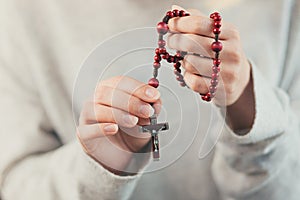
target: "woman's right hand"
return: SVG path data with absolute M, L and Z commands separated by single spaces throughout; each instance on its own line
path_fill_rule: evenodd
M 86 102 L 82 110 L 79 121 L 79 125 L 77 128 L 77 135 L 85 152 L 102 165 L 112 172 L 119 173 L 126 168 L 132 157 L 132 153 L 136 153 L 145 147 L 147 147 L 151 137 L 150 134 L 140 133 L 137 125 L 142 125 L 149 124 L 149 118 L 154 113 L 159 113 L 161 105 L 160 94 L 158 90 L 146 84 L 128 77 L 122 76 L 118 76 L 100 82 L 95 91 L 94 97 Z M 153 104 L 153 107 L 149 104 Z

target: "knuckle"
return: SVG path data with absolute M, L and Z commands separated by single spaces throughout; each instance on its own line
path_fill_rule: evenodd
M 199 92 L 200 85 L 197 80 L 196 78 L 191 78 L 191 83 L 190 88 L 194 91 Z
M 236 26 L 232 25 L 231 32 L 231 38 L 235 40 L 240 40 L 240 34 Z
M 226 75 L 227 79 L 229 82 L 229 83 L 233 83 L 238 79 L 239 75 L 237 70 L 233 69 L 232 69 L 228 71 Z
M 233 50 L 232 50 L 230 55 L 230 59 L 233 64 L 240 64 L 241 60 L 241 56 L 240 51 L 238 48 L 233 48 Z
M 91 103 L 89 102 L 85 102 L 82 110 L 81 111 L 79 119 L 79 124 L 83 124 L 87 123 L 90 110 Z
M 102 85 L 98 86 L 98 87 L 95 92 L 94 97 L 96 101 L 100 101 L 105 98 L 108 94 L 109 90 L 107 86 Z
M 236 84 L 230 83 L 226 85 L 226 90 L 227 94 L 231 95 L 232 94 L 234 93 L 236 88 L 235 85 Z

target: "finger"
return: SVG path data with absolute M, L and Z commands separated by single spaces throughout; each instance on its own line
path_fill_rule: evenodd
M 158 101 L 154 103 L 152 107 L 154 108 L 155 112 L 154 113 L 158 115 L 161 111 L 162 103 L 161 99 L 158 100 Z
M 116 88 L 136 97 L 146 102 L 155 102 L 158 98 L 159 100 L 160 95 L 159 91 L 155 88 L 137 80 L 124 76 L 119 76 L 108 80 L 102 81 L 100 85 L 97 87 L 96 92 L 97 94 L 97 90 L 103 86 L 107 86 L 112 88 Z
M 184 79 L 186 83 L 189 87 L 191 89 L 196 92 L 200 93 L 201 94 L 205 94 L 209 91 L 210 79 L 202 77 L 198 75 L 193 74 L 188 72 L 187 71 L 184 75 Z
M 116 134 L 118 130 L 118 125 L 113 123 L 98 123 L 94 124 L 82 125 L 77 128 L 77 133 L 80 139 L 84 140 L 88 140 L 106 136 Z
M 193 74 L 197 74 L 208 78 L 211 78 L 212 68 L 212 59 L 203 58 L 199 56 L 193 55 L 186 55 L 182 61 L 182 67 L 188 72 Z
M 215 36 L 213 32 L 213 25 L 214 21 L 208 17 L 204 16 L 196 15 L 192 15 L 190 16 L 173 18 L 169 20 L 168 25 L 171 32 L 176 32 L 187 33 L 196 34 L 212 38 L 216 37 Z M 237 37 L 238 35 L 236 30 L 237 30 L 234 26 L 228 23 L 222 23 L 221 32 L 219 36 L 219 39 L 224 40 L 228 40 L 228 39 Z
M 209 57 L 213 57 L 214 53 L 211 49 L 211 47 L 212 39 L 204 37 L 199 36 L 194 34 L 170 34 L 167 39 L 167 43 L 169 47 L 169 48 L 187 52 L 195 53 Z
M 85 124 L 102 123 L 115 123 L 121 126 L 128 127 L 132 127 L 136 125 L 138 121 L 137 117 L 130 114 L 129 113 L 116 108 L 114 108 L 99 104 L 94 104 L 94 106 L 90 106 L 89 110 L 86 109 L 86 112 L 82 114 L 82 117 L 80 118 L 81 122 L 81 124 Z
M 199 54 L 206 57 L 213 58 L 215 57 L 215 52 L 211 50 L 211 45 L 213 42 L 213 40 L 209 38 L 193 34 L 170 34 L 167 41 L 169 48 L 187 52 Z M 223 48 L 221 52 L 220 53 L 220 58 L 222 61 L 231 59 L 234 55 L 236 55 L 239 49 L 238 48 L 235 42 L 229 41 L 222 41 Z
M 150 105 L 150 104 L 143 101 L 136 97 L 124 92 L 123 90 L 114 89 L 110 87 L 105 86 L 101 85 L 97 90 L 98 91 L 95 95 L 95 101 L 96 103 L 117 108 L 130 113 L 136 116 L 145 118 L 149 117 L 154 114 L 154 110 Z

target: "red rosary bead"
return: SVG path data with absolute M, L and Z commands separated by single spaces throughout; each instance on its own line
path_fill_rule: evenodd
M 211 101 L 211 97 L 210 93 L 208 93 L 203 96 L 202 97 L 203 100 L 208 102 Z
M 166 44 L 165 40 L 159 40 L 158 42 L 158 46 L 162 48 L 163 46 L 164 48 Z
M 215 66 L 219 66 L 221 62 L 221 60 L 219 59 L 213 59 L 213 63 Z
M 221 19 L 221 16 L 217 16 L 217 15 L 213 17 L 213 20 L 216 21 L 221 21 L 222 17 Z
M 161 56 L 163 59 L 168 59 L 169 57 L 169 53 L 166 53 Z
M 173 9 L 173 16 L 175 17 L 179 17 L 179 10 L 175 9 L 174 11 Z
M 210 17 L 210 18 L 214 18 L 215 16 L 219 16 L 221 15 L 217 12 L 215 12 L 211 14 Z
M 159 86 L 159 82 L 156 78 L 152 78 L 148 81 L 148 85 L 153 86 L 151 87 L 157 88 Z
M 215 21 L 214 23 L 214 27 L 219 28 L 221 27 L 221 21 Z
M 216 73 L 220 72 L 220 67 L 214 66 L 213 65 L 212 70 L 215 74 Z
M 157 55 L 161 54 L 159 52 L 159 48 L 156 48 L 155 50 L 155 54 Z
M 216 79 L 211 79 L 211 85 L 213 86 L 217 86 L 218 82 L 218 80 Z
M 155 55 L 154 58 L 155 63 L 156 62 L 160 62 L 161 61 L 161 57 L 159 55 Z
M 220 34 L 221 33 L 220 28 L 214 28 L 213 31 L 214 34 Z
M 218 73 L 212 73 L 211 77 L 214 81 L 215 80 L 219 77 Z
M 166 14 L 166 16 L 169 16 L 167 17 L 173 18 L 174 16 L 172 11 L 168 11 Z
M 179 13 L 179 17 L 181 17 L 185 16 L 185 11 L 184 10 L 180 10 Z
M 163 35 L 167 33 L 169 29 L 166 23 L 162 22 L 159 22 L 157 25 L 157 31 L 158 33 Z
M 166 53 L 166 49 L 164 48 L 159 48 L 158 51 L 159 49 L 159 54 L 165 54 Z
M 158 62 L 154 62 L 153 65 L 154 68 L 156 69 L 160 68 L 161 64 Z
M 181 65 L 179 62 L 176 62 L 174 65 L 175 70 L 176 69 L 179 69 Z
M 213 42 L 211 46 L 211 47 L 214 52 L 218 52 L 222 50 L 222 46 L 223 47 L 221 42 L 216 42 L 218 41 L 214 42 Z

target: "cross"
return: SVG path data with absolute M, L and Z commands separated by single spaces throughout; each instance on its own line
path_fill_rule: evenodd
M 150 117 L 150 125 L 140 126 L 142 132 L 147 132 L 151 133 L 152 138 L 152 146 L 153 158 L 155 161 L 159 160 L 160 155 L 159 154 L 159 142 L 158 135 L 159 131 L 169 130 L 169 126 L 168 123 L 161 123 L 157 124 L 157 118 L 155 113 L 154 115 Z

